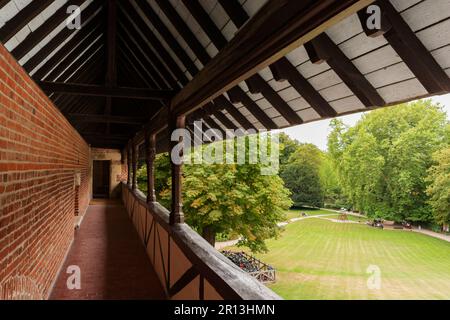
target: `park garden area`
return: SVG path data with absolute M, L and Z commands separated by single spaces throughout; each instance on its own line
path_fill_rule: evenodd
M 267 253 L 256 254 L 257 258 L 272 266 L 276 271 L 276 282 L 267 285 L 284 299 L 450 299 L 450 243 L 445 241 L 411 231 L 397 230 L 384 230 L 367 226 L 363 223 L 339 223 L 328 220 L 331 216 L 312 216 L 307 210 L 308 218 L 293 222 L 287 225 L 279 238 L 267 240 Z M 366 271 L 369 266 L 377 266 L 380 271 L 380 289 L 370 289 L 367 284 L 371 274 Z M 234 251 L 246 250 L 241 247 L 225 248 Z
M 373 111 L 366 113 L 356 125 L 348 127 L 339 118 L 331 121 L 327 150 L 321 150 L 313 144 L 301 143 L 284 134 L 279 134 L 280 168 L 278 175 L 262 175 L 258 164 L 231 165 L 227 164 L 190 164 L 183 167 L 183 210 L 188 224 L 214 246 L 216 241 L 240 240 L 231 250 L 248 252 L 276 269 L 277 281 L 268 285 L 284 299 L 450 299 L 450 242 L 408 230 L 383 230 L 366 225 L 367 221 L 388 221 L 400 225 L 404 223 L 447 235 L 450 221 L 450 126 L 447 115 L 441 107 L 428 100 L 420 100 L 415 102 Z M 156 160 L 156 195 L 161 204 L 170 207 L 170 167 L 168 155 L 159 155 Z M 380 288 L 370 288 L 367 282 L 373 274 L 372 268 L 379 270 Z M 139 185 L 145 188 L 146 169 L 144 165 L 139 171 Z M 342 208 L 363 216 L 347 214 L 346 223 L 339 222 Z M 220 141 L 200 148 L 204 149 L 220 145 Z

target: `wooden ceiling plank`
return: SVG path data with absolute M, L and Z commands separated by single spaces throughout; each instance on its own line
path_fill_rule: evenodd
M 132 19 L 135 25 L 146 38 L 150 44 L 158 54 L 160 57 L 164 57 L 163 63 L 167 65 L 168 68 L 171 72 L 182 85 L 188 84 L 188 80 L 186 76 L 175 61 L 170 54 L 161 43 L 158 38 L 154 34 L 150 27 L 145 23 L 143 19 L 136 11 L 128 1 L 122 1 L 118 3 L 120 7 L 127 16 Z
M 262 93 L 263 95 L 269 102 L 292 126 L 303 122 L 302 120 L 293 110 L 263 78 L 257 73 L 246 81 L 249 87 L 251 93 Z M 227 41 L 220 30 L 215 24 L 197 0 L 184 0 L 183 2 L 205 32 L 210 38 L 214 45 L 220 50 L 227 44 Z
M 379 33 L 371 34 L 367 27 L 364 27 L 365 33 L 373 36 L 383 34 L 386 39 L 429 93 L 434 94 L 442 94 L 450 91 L 450 79 L 445 72 L 436 61 L 428 50 L 418 38 L 405 21 L 389 1 L 381 0 L 375 3 L 381 8 L 382 14 L 382 26 L 384 29 Z M 366 24 L 364 20 L 361 21 L 363 28 Z M 364 15 L 360 13 L 360 18 L 364 19 Z M 364 12 L 364 9 L 359 12 Z
M 133 53 L 136 58 L 141 64 L 154 81 L 157 88 L 163 89 L 167 89 L 170 87 L 155 68 L 152 63 L 144 53 L 142 48 L 140 45 L 130 33 L 126 33 L 126 30 L 121 25 L 120 29 L 120 33 L 122 42 L 128 47 L 129 51 Z
M 148 45 L 147 40 L 141 32 L 137 28 L 125 15 L 122 11 L 120 17 L 120 21 L 122 25 L 122 29 L 128 34 L 134 33 L 140 39 L 136 39 L 133 41 L 146 47 L 141 47 L 141 49 L 145 55 L 162 77 L 169 86 L 171 88 L 175 90 L 179 89 L 180 87 L 178 84 L 176 79 L 168 69 L 166 66 L 154 52 L 152 48 Z
M 240 111 L 227 99 L 222 95 L 221 95 L 214 100 L 214 104 L 221 110 L 225 110 L 229 112 L 232 117 L 246 130 L 251 129 L 256 129 Z
M 48 56 L 56 49 L 76 31 L 78 31 L 75 29 L 64 28 L 34 55 L 25 63 L 23 67 L 27 72 L 31 72 L 35 68 Z M 97 1 L 93 1 L 89 6 L 82 11 L 83 18 L 82 21 L 82 29 L 92 29 L 98 24 L 97 20 L 91 18 L 101 6 L 102 2 Z M 83 21 L 89 21 L 84 23 Z
M 128 66 L 132 69 L 133 69 L 133 74 L 138 75 L 141 80 L 145 85 L 145 87 L 149 87 L 150 88 L 154 87 L 153 81 L 152 79 L 148 79 L 149 75 L 145 76 L 141 73 L 142 69 L 137 68 L 131 60 L 129 54 L 124 51 L 120 46 L 118 50 L 122 57 L 121 64 L 125 63 Z
M 238 29 L 244 25 L 249 18 L 249 17 L 245 10 L 243 9 L 238 0 L 219 0 L 220 5 L 221 5 Z
M 159 17 L 153 10 L 150 4 L 146 1 L 135 1 L 137 5 L 145 15 L 147 19 L 151 22 L 154 27 L 158 32 L 164 39 L 174 53 L 180 60 L 187 69 L 189 73 L 193 76 L 198 73 L 198 69 L 191 59 L 177 41 L 170 31 Z
M 250 84 L 252 88 L 257 88 L 256 91 L 261 93 L 270 104 L 292 125 L 297 125 L 303 123 L 302 119 L 297 114 L 279 95 L 259 74 L 256 74 L 245 81 Z
M 65 82 L 82 83 L 88 83 L 89 76 L 91 76 L 92 70 L 98 67 L 101 63 L 103 59 L 104 54 L 102 49 L 99 49 L 94 55 L 90 56 L 86 56 L 86 61 L 78 70 L 74 70 L 75 66 L 72 66 L 66 70 L 62 76 L 61 75 L 61 80 Z M 76 99 L 76 96 L 71 96 L 62 94 L 58 94 L 58 97 L 55 99 L 53 99 L 54 103 L 59 106 L 66 100 L 71 99 Z
M 5 43 L 7 42 L 17 33 L 39 14 L 53 2 L 53 0 L 42 0 L 38 1 L 32 1 L 25 7 L 21 10 L 11 19 L 4 24 L 0 29 L 0 42 Z
M 325 60 L 342 80 L 359 99 L 366 107 L 382 106 L 386 104 L 384 100 L 377 91 L 351 61 L 329 37 L 325 32 L 310 41 L 310 48 L 308 54 L 311 54 L 312 49 L 316 52 L 309 58 L 316 57 L 320 59 Z
M 225 46 L 228 42 L 220 30 L 219 30 L 214 22 L 203 8 L 201 4 L 196 0 L 182 0 L 184 5 L 202 28 L 217 48 L 219 50 Z
M 300 73 L 291 63 L 290 61 L 285 58 L 282 58 L 275 63 L 270 67 L 275 79 L 279 79 L 276 81 L 281 81 L 284 79 L 288 80 L 291 85 L 308 103 L 321 117 L 333 117 L 337 115 L 337 113 L 330 105 L 320 94 Z
M 179 15 L 168 0 L 156 0 L 157 4 L 161 9 L 165 16 L 166 16 L 195 54 L 202 64 L 206 65 L 209 61 L 210 57 L 200 42 L 197 38 L 193 33 L 189 27 Z
M 42 80 L 49 81 L 55 81 L 61 77 L 66 69 L 73 69 L 74 65 L 79 65 L 79 61 L 84 62 L 83 58 L 89 57 L 91 55 L 103 45 L 103 43 L 100 30 L 96 29 L 86 38 L 71 52 L 61 60 L 57 66 L 48 74 L 43 77 Z
M 311 0 L 299 1 L 280 1 L 270 0 L 240 29 L 231 42 L 216 55 L 202 71 L 200 75 L 196 77 L 177 94 L 172 101 L 172 108 L 177 114 L 184 115 L 191 112 L 252 75 L 257 71 L 268 66 L 282 57 L 292 50 L 325 30 L 331 25 L 340 21 L 373 2 L 372 0 L 339 0 L 315 1 Z
M 87 28 L 83 28 L 76 33 L 73 38 L 72 38 L 62 47 L 34 73 L 32 77 L 38 80 L 42 80 L 54 67 L 59 65 L 69 53 L 80 45 L 86 37 L 88 37 L 90 33 L 95 32 L 100 29 L 101 29 L 101 25 L 98 23 L 92 24 L 92 29 Z
M 270 65 L 269 67 L 276 81 L 281 81 L 288 80 L 291 85 L 311 106 L 314 109 L 322 116 L 326 117 L 335 116 L 337 113 L 300 73 L 284 56 L 274 64 Z M 237 0 L 220 0 L 219 2 L 228 14 L 238 29 L 241 28 L 244 23 L 250 18 Z
M 155 80 L 144 66 L 142 62 L 138 59 L 132 49 L 129 48 L 127 44 L 121 36 L 119 36 L 120 50 L 126 55 L 128 60 L 133 66 L 135 70 L 136 70 L 144 77 L 150 88 L 155 89 L 159 88 Z
M 255 117 L 265 128 L 270 129 L 278 129 L 278 127 L 273 121 L 254 101 L 238 86 L 229 89 L 228 94 L 232 100 L 232 102 L 241 102 Z
M 0 10 L 7 4 L 8 4 L 10 0 L 0 0 Z
M 71 5 L 80 6 L 85 0 L 71 0 L 65 4 L 61 7 L 41 25 L 35 30 L 30 33 L 12 52 L 13 56 L 18 60 L 22 59 L 25 55 L 62 23 L 70 16 L 67 13 L 67 7 Z

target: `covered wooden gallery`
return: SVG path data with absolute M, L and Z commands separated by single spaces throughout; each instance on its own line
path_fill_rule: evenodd
M 69 260 L 78 241 L 72 229 L 95 205 L 90 204 L 96 179 L 92 169 L 98 159 L 111 161 L 109 184 L 116 183 L 121 190 L 123 204 L 145 248 L 152 269 L 165 298 L 216 299 L 274 299 L 278 296 L 246 275 L 218 253 L 184 223 L 181 202 L 181 166 L 172 163 L 172 210 L 168 212 L 156 202 L 152 171 L 154 154 L 170 150 L 170 132 L 176 128 L 194 129 L 194 121 L 201 120 L 204 129 L 277 129 L 450 92 L 450 0 L 268 0 L 41 0 L 0 0 L 0 103 L 0 201 L 0 297 L 10 298 L 20 287 L 23 294 L 35 298 L 59 297 L 64 290 L 58 286 L 64 261 Z M 139 149 L 147 162 L 150 193 L 145 196 L 137 189 L 136 174 Z M 91 214 L 79 228 L 80 237 Z

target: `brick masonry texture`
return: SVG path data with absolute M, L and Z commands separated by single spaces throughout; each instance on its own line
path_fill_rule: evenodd
M 0 299 L 10 297 L 12 288 L 24 291 L 23 296 L 46 299 L 74 236 L 74 224 L 76 211 L 83 215 L 89 203 L 90 195 L 90 151 L 88 145 L 4 47 L 0 43 Z M 75 173 L 81 173 L 81 185 L 75 189 Z

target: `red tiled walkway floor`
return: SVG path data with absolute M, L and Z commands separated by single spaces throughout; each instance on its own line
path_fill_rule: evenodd
M 76 233 L 74 242 L 52 292 L 51 299 L 165 299 L 164 293 L 161 285 L 148 259 L 144 248 L 123 206 L 119 202 L 96 201 L 90 205 L 80 228 Z M 66 273 L 69 266 L 79 266 L 81 273 L 81 290 L 69 290 L 66 283 L 68 278 L 71 274 Z

